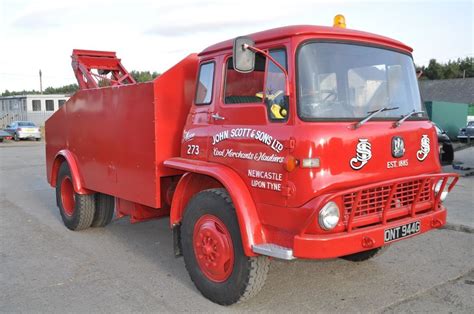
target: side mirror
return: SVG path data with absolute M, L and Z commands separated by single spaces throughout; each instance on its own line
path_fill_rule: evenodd
M 255 52 L 247 48 L 247 46 L 254 46 L 255 44 L 253 40 L 248 37 L 238 37 L 234 39 L 233 50 L 233 66 L 236 71 L 242 73 L 249 73 L 254 71 L 255 63 Z

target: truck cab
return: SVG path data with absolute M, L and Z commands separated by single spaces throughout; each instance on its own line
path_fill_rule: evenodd
M 252 252 L 283 258 L 330 258 L 349 255 L 370 249 L 374 251 L 397 240 L 445 224 L 446 214 L 434 189 L 446 184 L 447 176 L 441 174 L 435 130 L 423 110 L 410 48 L 399 42 L 385 37 L 342 28 L 314 26 L 291 26 L 257 33 L 247 36 L 263 53 L 255 53 L 253 70 L 242 72 L 235 68 L 235 42 L 227 41 L 211 46 L 199 54 L 199 66 L 195 97 L 183 133 L 181 159 L 197 160 L 232 168 L 244 182 L 255 204 L 261 225 L 261 243 L 252 244 Z M 390 236 L 390 226 L 396 228 L 401 225 L 412 231 Z M 277 66 L 277 61 L 287 72 Z

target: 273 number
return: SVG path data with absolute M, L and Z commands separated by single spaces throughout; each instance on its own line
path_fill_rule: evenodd
M 187 145 L 187 155 L 199 155 L 200 150 L 199 145 Z

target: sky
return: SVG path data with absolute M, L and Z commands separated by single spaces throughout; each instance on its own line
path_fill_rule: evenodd
M 7 90 L 39 90 L 39 69 L 43 74 L 43 87 L 57 87 L 76 82 L 70 64 L 70 56 L 73 49 L 84 49 L 116 51 L 127 70 L 155 71 L 162 73 L 189 54 L 200 51 L 214 43 L 266 29 L 288 25 L 309 24 L 331 26 L 334 15 L 344 14 L 348 28 L 371 32 L 396 39 L 414 48 L 415 64 L 426 65 L 432 57 L 443 62 L 453 59 L 474 56 L 473 31 L 473 1 L 435 1 L 406 1 L 292 0 L 288 1 L 274 0 L 240 0 L 236 1 L 190 0 L 83 0 L 79 1 L 59 0 L 0 0 L 0 92 Z

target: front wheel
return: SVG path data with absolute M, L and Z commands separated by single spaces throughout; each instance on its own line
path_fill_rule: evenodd
M 381 247 L 353 254 L 340 257 L 343 259 L 354 262 L 360 262 L 368 260 L 380 255 L 385 252 L 388 248 L 388 246 L 383 246 L 385 247 Z
M 248 257 L 244 255 L 239 227 L 233 203 L 225 189 L 211 189 L 200 192 L 191 199 L 186 208 L 181 229 L 181 235 L 183 254 L 186 267 L 192 280 L 198 289 L 205 297 L 214 302 L 223 305 L 229 305 L 249 299 L 258 293 L 264 285 L 269 267 L 269 259 L 263 256 L 255 257 Z

